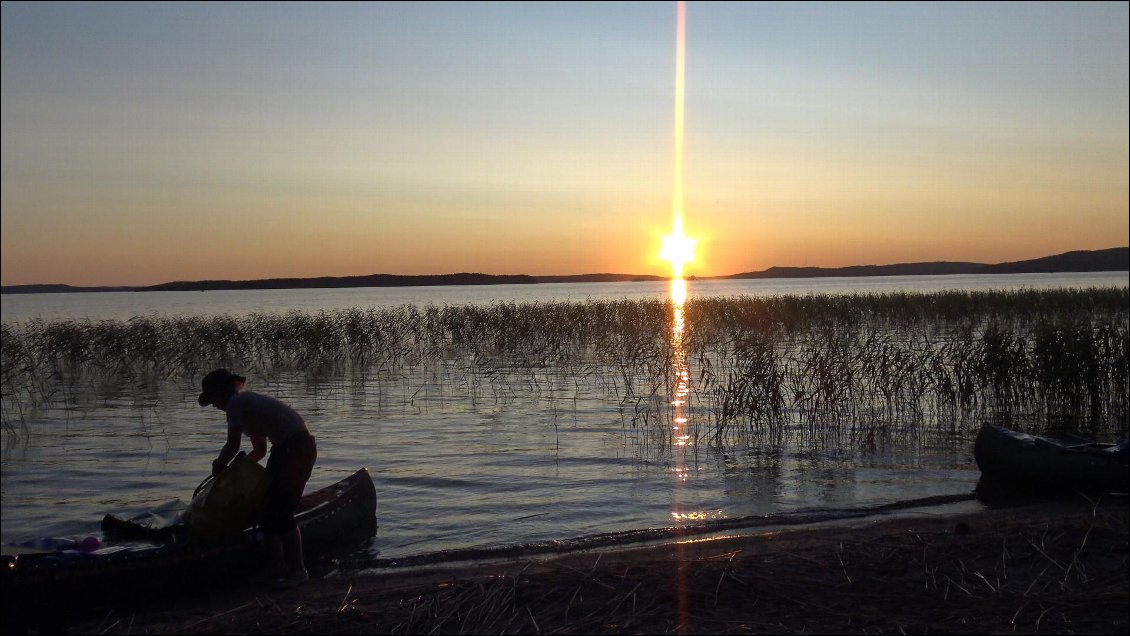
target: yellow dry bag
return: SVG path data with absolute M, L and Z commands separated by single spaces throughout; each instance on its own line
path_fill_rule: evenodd
M 250 460 L 241 454 L 236 458 L 195 496 L 183 516 L 191 538 L 198 541 L 213 542 L 232 536 L 249 526 L 265 500 L 269 481 L 267 470 L 256 462 Z

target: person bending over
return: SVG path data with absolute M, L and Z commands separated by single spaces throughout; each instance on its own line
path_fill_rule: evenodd
M 274 397 L 243 390 L 247 379 L 224 369 L 217 369 L 204 376 L 198 401 L 201 406 L 210 405 L 226 413 L 227 439 L 212 467 L 213 476 L 223 470 L 239 451 L 243 434 L 250 439 L 253 451 L 246 457 L 257 462 L 266 455 L 266 440 L 271 442 L 270 456 L 266 466 L 269 477 L 268 493 L 259 523 L 271 548 L 276 577 L 274 587 L 292 587 L 300 585 L 309 579 L 304 562 L 301 534 L 295 522 L 295 512 L 317 457 L 316 443 L 303 418 L 292 408 Z

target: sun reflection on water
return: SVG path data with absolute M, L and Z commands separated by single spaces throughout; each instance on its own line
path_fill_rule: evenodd
M 723 519 L 725 516 L 722 510 L 715 511 L 695 511 L 683 513 L 672 513 L 672 518 L 676 523 L 697 522 L 705 521 L 715 519 Z
M 688 430 L 689 422 L 689 377 L 684 339 L 686 327 L 685 305 L 687 298 L 687 284 L 681 274 L 682 263 L 672 259 L 672 263 L 675 273 L 671 285 L 671 295 L 673 314 L 671 339 L 674 377 L 674 388 L 671 401 L 672 415 L 672 445 L 674 472 L 678 479 L 674 490 L 671 515 L 676 528 L 698 521 L 697 515 L 703 514 L 698 510 L 683 511 L 683 498 L 690 495 L 681 488 L 688 483 L 689 473 L 687 453 L 694 445 L 694 441 Z M 687 592 L 684 567 L 680 563 L 676 575 L 678 628 L 677 633 L 683 634 L 688 632 Z M 676 543 L 677 560 L 683 562 L 683 547 Z M 683 6 L 680 1 L 679 7 L 681 23 Z
M 680 278 L 674 278 L 671 284 L 671 294 L 673 313 L 671 339 L 673 363 L 673 383 L 672 398 L 669 403 L 671 408 L 671 423 L 673 455 L 673 472 L 681 483 L 686 483 L 689 474 L 687 452 L 695 445 L 696 438 L 690 430 L 691 422 L 689 409 L 690 379 L 684 342 L 686 325 L 685 304 L 687 297 L 687 282 Z M 683 513 L 676 509 L 672 514 L 677 517 Z
M 673 444 L 678 447 L 684 447 L 693 444 L 692 438 L 687 429 L 689 422 L 688 411 L 689 379 L 684 342 L 684 334 L 686 326 L 685 307 L 687 296 L 687 282 L 680 278 L 674 278 L 671 284 L 671 295 L 673 311 L 672 333 L 671 337 L 674 373 L 674 381 L 673 398 L 670 403 L 673 410 L 672 416 L 673 428 Z M 686 459 L 676 455 L 676 464 Z

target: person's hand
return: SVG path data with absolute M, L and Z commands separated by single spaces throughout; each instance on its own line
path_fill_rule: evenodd
M 217 459 L 212 462 L 212 477 L 218 476 L 220 472 L 222 472 L 225 467 L 226 466 Z

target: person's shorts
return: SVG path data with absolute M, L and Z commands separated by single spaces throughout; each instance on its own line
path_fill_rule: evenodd
M 272 446 L 267 465 L 267 469 L 270 480 L 266 503 L 260 521 L 263 531 L 268 534 L 281 534 L 296 528 L 294 515 L 317 457 L 316 445 L 313 437 L 307 431 L 293 436 L 280 444 Z

